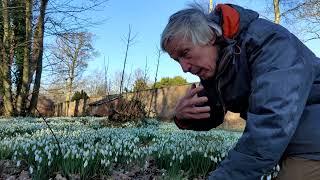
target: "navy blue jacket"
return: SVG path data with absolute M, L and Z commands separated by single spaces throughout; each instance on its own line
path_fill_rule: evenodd
M 283 155 L 303 157 L 309 159 L 320 160 L 320 60 L 305 45 L 286 29 L 281 26 L 260 18 L 257 13 L 234 5 L 230 5 L 240 13 L 240 31 L 234 40 L 228 40 L 227 45 L 222 50 L 218 64 L 218 72 L 212 79 L 201 81 L 205 89 L 205 95 L 208 96 L 211 109 L 211 118 L 205 121 L 186 120 L 184 128 L 196 130 L 210 130 L 221 123 L 227 110 L 240 113 L 247 122 L 242 136 L 232 150 L 228 154 L 215 171 L 211 173 L 209 179 L 220 180 L 243 180 L 259 179 L 262 175 L 270 171 L 279 161 Z

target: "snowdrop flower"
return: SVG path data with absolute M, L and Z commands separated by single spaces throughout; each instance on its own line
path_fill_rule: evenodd
M 215 157 L 214 156 L 213 160 L 216 164 L 218 161 L 219 160 Z
M 224 151 L 221 156 L 223 158 L 224 158 L 226 154 L 225 153 Z
M 33 173 L 33 169 L 31 165 L 29 168 L 29 173 L 32 174 Z
M 83 166 L 84 166 L 85 169 L 88 164 L 88 161 L 86 160 Z
M 201 146 L 199 149 L 199 152 L 203 152 L 201 151 L 203 150 Z
M 19 167 L 20 167 L 21 163 L 20 159 L 19 161 L 18 159 L 16 166 Z
M 182 154 L 179 158 L 179 159 L 181 163 L 184 158 L 184 156 Z

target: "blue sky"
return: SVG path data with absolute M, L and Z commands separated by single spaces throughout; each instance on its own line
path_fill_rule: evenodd
M 186 7 L 186 5 L 192 1 L 180 0 L 163 0 L 159 1 L 149 0 L 129 0 L 125 1 L 117 0 L 109 0 L 103 10 L 95 12 L 90 14 L 93 20 L 98 19 L 106 19 L 103 23 L 87 30 L 95 34 L 94 43 L 93 45 L 100 55 L 90 62 L 86 74 L 90 74 L 90 72 L 101 70 L 104 68 L 103 58 L 109 59 L 109 74 L 114 75 L 114 72 L 122 69 L 126 44 L 122 39 L 127 36 L 129 24 L 132 26 L 132 34 L 136 35 L 135 42 L 129 49 L 126 72 L 130 73 L 131 69 L 134 70 L 138 68 L 144 69 L 146 58 L 148 59 L 149 74 L 153 80 L 156 68 L 156 54 L 159 43 L 160 35 L 165 26 L 170 15 L 177 11 Z M 185 77 L 190 82 L 198 81 L 198 78 L 190 74 L 183 73 L 179 65 L 169 58 L 168 54 L 162 54 L 160 61 L 158 80 L 162 77 L 172 77 L 178 75 Z M 232 0 L 227 1 L 213 1 L 216 3 L 229 2 L 237 4 L 259 11 L 263 11 L 265 7 L 262 3 L 263 1 L 244 0 L 240 1 Z M 306 44 L 320 57 L 319 43 L 319 41 L 313 41 Z M 197 2 L 206 2 L 204 0 Z

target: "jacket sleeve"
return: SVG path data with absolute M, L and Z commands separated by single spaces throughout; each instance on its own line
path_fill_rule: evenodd
M 299 49 L 306 48 L 291 35 L 282 31 L 268 35 L 264 38 L 250 37 L 247 42 L 251 48 L 250 53 L 247 49 L 247 57 L 250 63 L 251 73 L 252 77 L 251 84 L 251 93 L 249 99 L 249 105 L 245 130 L 234 148 L 229 151 L 228 155 L 220 164 L 216 170 L 211 173 L 208 179 L 221 180 L 231 180 L 235 179 L 242 180 L 260 179 L 262 175 L 270 171 L 278 162 L 290 141 L 298 125 L 312 85 L 313 79 L 313 75 L 311 63 L 301 55 Z
M 206 89 L 198 93 L 198 96 L 204 96 L 208 97 L 208 102 L 202 105 L 202 106 L 206 106 L 206 105 L 210 106 L 210 118 L 202 119 L 196 120 L 198 119 L 179 119 L 175 117 L 174 116 L 174 121 L 177 126 L 181 129 L 191 130 L 200 131 L 207 131 L 218 126 L 223 122 L 224 118 L 224 111 L 222 106 L 220 106 L 216 98 L 216 96 L 211 90 L 211 94 L 208 93 Z M 210 85 L 214 87 L 214 83 Z

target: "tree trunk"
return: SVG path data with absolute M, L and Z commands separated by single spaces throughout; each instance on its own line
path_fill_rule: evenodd
M 209 0 L 209 11 L 210 13 L 213 9 L 213 0 Z
M 2 6 L 3 32 L 3 37 L 2 42 L 0 45 L 2 58 L 2 62 L 0 68 L 0 75 L 2 80 L 3 90 L 4 98 L 3 96 L 4 110 L 4 115 L 6 116 L 10 116 L 14 115 L 14 111 L 12 93 L 11 71 L 10 70 L 11 59 L 13 48 L 12 49 L 14 43 L 12 42 L 13 36 L 9 25 L 8 6 L 8 0 L 2 0 Z
M 38 99 L 40 86 L 42 70 L 43 50 L 44 27 L 44 23 L 45 13 L 48 1 L 49 0 L 41 0 L 40 13 L 38 20 L 34 37 L 33 53 L 32 58 L 32 63 L 33 61 L 35 65 L 36 64 L 35 72 L 36 72 L 35 80 L 33 88 L 32 97 L 31 99 L 28 113 L 30 114 L 34 114 L 35 113 L 35 109 L 37 106 Z M 31 78 L 33 73 L 30 73 Z
M 25 0 L 26 4 L 25 15 L 26 15 L 25 20 L 26 29 L 25 40 L 24 53 L 23 66 L 22 83 L 21 92 L 17 100 L 17 110 L 20 115 L 25 116 L 26 114 L 26 108 L 27 100 L 29 92 L 30 84 L 30 76 L 29 78 L 30 71 L 31 51 L 32 31 L 32 0 Z
M 122 95 L 123 87 L 124 76 L 126 65 L 128 53 L 129 47 L 131 43 L 132 39 L 131 38 L 131 27 L 129 24 L 129 30 L 127 40 L 125 55 L 123 66 L 121 77 L 120 88 L 119 93 L 120 97 Z
M 23 1 L 14 1 L 12 5 L 16 7 L 9 15 L 11 20 L 13 23 L 13 29 L 15 36 L 17 47 L 15 48 L 14 57 L 15 55 L 14 62 L 14 70 L 15 70 L 13 79 L 15 87 L 15 93 L 14 97 L 15 103 L 14 101 L 14 106 L 17 107 L 17 101 L 16 101 L 20 95 L 21 90 L 22 86 L 23 68 L 24 54 L 24 49 L 26 44 L 25 42 L 26 28 L 25 22 L 26 24 L 25 16 L 25 12 L 24 14 L 26 7 L 26 3 Z
M 280 11 L 279 4 L 279 0 L 273 0 L 274 10 L 274 16 L 275 14 L 274 18 L 274 22 L 277 24 L 281 23 L 280 22 Z
M 156 107 L 157 95 L 157 91 L 155 85 L 157 81 L 158 72 L 160 60 L 161 54 L 161 50 L 158 48 L 157 64 L 155 78 L 151 93 L 150 104 L 147 116 L 150 117 L 150 113 L 152 108 L 152 104 L 154 95 L 156 96 L 155 98 L 154 105 L 154 112 L 156 112 L 157 112 L 157 111 Z M 157 115 L 157 113 L 156 113 L 156 117 Z
M 69 77 L 67 80 L 67 84 L 66 85 L 67 89 L 66 98 L 66 107 L 65 111 L 66 111 L 65 115 L 68 116 L 69 114 L 69 108 L 71 100 L 72 93 L 73 87 L 73 79 Z

